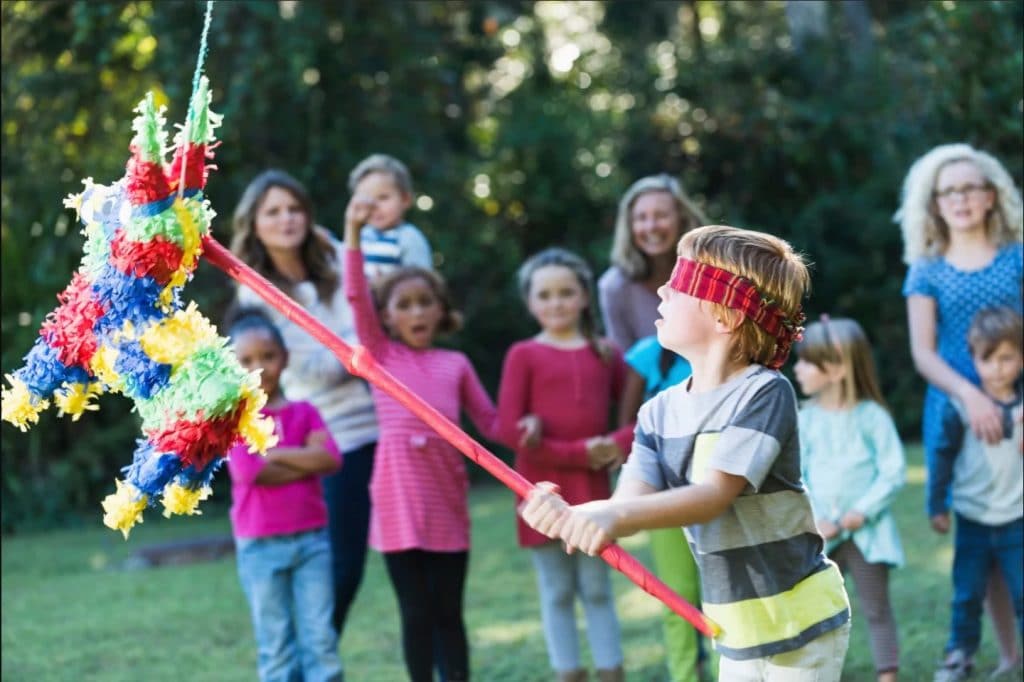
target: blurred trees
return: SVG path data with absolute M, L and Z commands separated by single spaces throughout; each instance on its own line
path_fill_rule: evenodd
M 347 199 L 346 174 L 364 155 L 378 150 L 403 158 L 413 171 L 418 201 L 409 218 L 425 230 L 468 318 L 467 329 L 452 342 L 470 353 L 489 387 L 495 388 L 505 347 L 534 330 L 514 291 L 514 270 L 526 255 L 553 243 L 584 253 L 599 275 L 607 261 L 617 197 L 638 176 L 663 171 L 678 174 L 712 219 L 771 232 L 790 240 L 813 260 L 815 281 L 807 312 L 854 316 L 873 337 L 886 391 L 905 435 L 916 436 L 922 386 L 910 367 L 900 286 L 904 272 L 898 229 L 891 221 L 903 175 L 912 160 L 935 144 L 963 139 L 997 154 L 1020 184 L 1022 173 L 1022 2 L 963 2 L 826 4 L 808 31 L 794 37 L 794 3 L 679 1 L 606 3 L 430 0 L 382 3 L 250 0 L 215 4 L 206 70 L 214 89 L 214 109 L 226 115 L 208 195 L 219 214 L 214 234 L 226 243 L 234 203 L 250 178 L 269 165 L 285 168 L 310 186 L 322 224 L 337 227 Z M 2 362 L 5 373 L 16 368 L 81 256 L 81 236 L 60 201 L 88 176 L 106 184 L 124 173 L 132 109 L 148 89 L 169 106 L 168 121 L 183 119 L 199 42 L 203 3 L 179 0 L 93 3 L 39 0 L 2 4 Z M 124 399 L 104 398 L 102 411 L 73 424 L 49 415 L 27 436 L 3 424 L 3 530 L 60 519 L 83 508 L 92 514 L 119 466 L 126 464 L 137 428 Z M 221 273 L 204 266 L 184 292 L 216 320 L 230 293 Z

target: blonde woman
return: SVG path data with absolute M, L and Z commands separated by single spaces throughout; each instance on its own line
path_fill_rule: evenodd
M 609 337 L 620 349 L 627 350 L 640 339 L 655 334 L 654 321 L 658 318 L 657 307 L 659 301 L 656 291 L 668 278 L 675 263 L 675 247 L 684 233 L 707 222 L 703 214 L 685 194 L 679 182 L 667 173 L 642 178 L 630 186 L 619 202 L 611 255 L 611 266 L 601 277 L 598 284 L 599 301 Z
M 993 444 L 1004 438 L 1001 410 L 979 387 L 979 379 L 968 348 L 967 333 L 972 318 L 982 308 L 1000 306 L 1021 310 L 1024 251 L 1022 244 L 1022 210 L 1020 194 L 1007 171 L 995 158 L 966 144 L 945 144 L 932 149 L 913 164 L 904 182 L 901 206 L 895 216 L 903 231 L 905 261 L 910 266 L 902 292 L 906 296 L 912 355 L 917 370 L 928 383 L 923 414 L 923 436 L 929 475 L 934 473 L 934 453 L 941 435 L 941 416 L 950 396 L 963 403 L 972 430 L 980 439 Z M 1008 592 L 999 572 L 993 571 L 987 601 L 999 641 L 1001 668 L 1011 668 L 1020 662 L 1016 630 Z

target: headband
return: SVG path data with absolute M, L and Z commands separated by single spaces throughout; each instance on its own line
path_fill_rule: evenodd
M 800 306 L 792 317 L 787 315 L 776 302 L 762 295 L 750 280 L 723 269 L 707 264 L 680 257 L 673 271 L 668 284 L 672 289 L 697 298 L 722 305 L 741 312 L 776 341 L 776 353 L 767 364 L 769 368 L 778 369 L 785 363 L 793 342 L 801 340 L 805 317 Z

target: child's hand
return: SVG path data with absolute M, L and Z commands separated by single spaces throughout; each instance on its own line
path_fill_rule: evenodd
M 560 536 L 566 544 L 566 552 L 571 553 L 577 549 L 591 556 L 599 554 L 605 547 L 613 542 L 616 536 L 615 527 L 616 518 L 609 505 L 607 500 L 598 500 L 568 508 L 569 512 L 565 521 L 561 528 Z
M 840 530 L 839 526 L 831 521 L 826 519 L 820 519 L 820 518 L 815 521 L 818 531 L 824 539 L 829 540 L 835 537 L 839 534 Z
M 624 457 L 617 443 L 612 439 L 606 436 L 596 436 L 586 441 L 586 448 L 589 467 L 593 470 L 600 470 L 610 465 L 618 459 Z
M 559 494 L 558 486 L 549 482 L 539 482 L 530 492 L 525 500 L 519 507 L 519 512 L 525 523 L 535 530 L 553 539 L 557 539 L 562 526 L 568 513 L 569 506 Z
M 357 246 L 359 231 L 368 221 L 374 207 L 374 202 L 364 197 L 355 194 L 350 200 L 346 208 L 345 217 L 345 235 L 346 241 L 351 243 L 354 237 Z
M 930 517 L 931 526 L 934 531 L 941 534 L 947 534 L 950 528 L 950 521 L 948 513 L 941 513 Z
M 864 515 L 855 511 L 849 511 L 844 514 L 839 523 L 842 528 L 849 531 L 855 531 L 859 529 L 864 525 L 865 519 Z
M 521 418 L 517 423 L 517 427 L 520 433 L 520 438 L 517 446 L 523 448 L 535 448 L 540 442 L 542 431 L 542 421 L 537 415 L 529 414 Z

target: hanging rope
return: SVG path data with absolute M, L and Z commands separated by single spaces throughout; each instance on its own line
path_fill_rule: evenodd
M 208 50 L 208 36 L 211 23 L 214 0 L 207 0 L 203 27 L 198 55 L 192 83 L 192 90 L 189 100 L 183 136 L 183 142 L 187 145 L 191 130 L 194 113 L 194 101 L 199 88 L 204 65 Z M 182 163 L 178 187 L 178 199 L 183 198 L 185 184 L 186 164 Z

